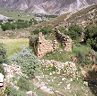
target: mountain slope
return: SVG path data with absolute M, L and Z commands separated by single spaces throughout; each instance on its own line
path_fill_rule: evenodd
M 78 10 L 78 9 L 83 7 L 86 6 L 93 4 L 97 2 L 97 0 L 0 0 L 0 6 L 3 7 L 7 8 L 16 9 L 28 11 L 36 13 L 52 14 L 63 14 L 65 12 L 69 11 Z
M 68 27 L 70 24 L 75 23 L 80 25 L 87 26 L 87 24 L 92 23 L 93 23 L 93 21 L 97 22 L 97 5 L 94 5 L 90 6 L 86 8 L 84 8 L 74 13 L 69 13 L 63 14 L 59 16 L 58 17 L 53 19 L 53 20 L 45 22 L 40 23 L 33 26 L 27 29 L 31 30 L 30 31 L 40 28 L 45 27 L 49 27 L 53 28 L 63 26 L 64 27 Z

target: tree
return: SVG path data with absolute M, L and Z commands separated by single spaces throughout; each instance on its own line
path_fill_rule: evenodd
M 97 51 L 97 26 L 95 25 L 89 25 L 91 26 L 87 26 L 85 29 L 85 40 L 84 40 L 86 44 L 91 46 L 93 49 Z
M 80 26 L 76 25 L 71 25 L 70 27 L 69 25 L 68 32 L 67 34 L 74 40 L 79 40 L 82 33 L 82 28 Z

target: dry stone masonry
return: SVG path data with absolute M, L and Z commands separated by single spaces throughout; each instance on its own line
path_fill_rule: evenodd
M 61 43 L 64 48 L 65 51 L 67 52 L 71 52 L 72 50 L 73 43 L 71 38 L 67 35 L 62 34 L 56 27 L 55 31 L 55 35 L 57 40 Z
M 32 38 L 30 38 L 29 43 L 29 45 L 33 48 L 36 55 L 40 58 L 42 58 L 45 54 L 46 56 L 46 53 L 52 52 L 57 49 L 58 49 L 59 45 L 60 42 L 64 48 L 65 51 L 67 52 L 71 52 L 72 51 L 72 47 L 73 43 L 72 45 L 72 40 L 69 36 L 65 35 L 63 35 L 60 31 L 56 29 L 55 34 L 55 39 L 51 40 L 46 40 L 44 35 L 43 35 L 41 31 L 38 35 L 39 36 L 32 36 Z
M 41 58 L 42 57 L 47 53 L 50 52 L 55 51 L 53 50 L 57 49 L 57 41 L 56 40 L 52 41 L 50 40 L 46 40 L 43 34 L 42 33 L 41 31 L 39 34 L 38 48 L 37 51 L 37 56 Z
M 29 43 L 30 46 L 33 48 L 36 55 L 38 56 L 39 58 L 42 58 L 46 53 L 52 52 L 58 48 L 58 43 L 57 40 L 46 40 L 44 35 L 42 34 L 42 32 L 39 33 L 38 35 L 38 37 L 35 37 L 35 38 L 34 37 L 30 38 Z M 34 38 L 34 39 L 33 38 Z

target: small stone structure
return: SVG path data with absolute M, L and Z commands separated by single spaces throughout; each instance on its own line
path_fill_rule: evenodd
M 41 31 L 38 35 L 39 36 L 34 36 L 34 34 L 32 38 L 31 36 L 29 40 L 29 44 L 33 49 L 35 54 L 40 58 L 41 58 L 47 53 L 52 52 L 58 48 L 59 43 L 61 43 L 64 48 L 65 51 L 67 52 L 71 52 L 72 50 L 72 40 L 69 36 L 65 35 L 64 35 L 58 30 L 56 30 L 55 33 L 55 39 L 53 40 L 46 40 L 45 37 L 42 33 Z
M 46 40 L 43 34 L 42 33 L 41 31 L 39 34 L 38 48 L 37 51 L 37 56 L 41 58 L 42 57 L 47 53 L 50 52 L 55 51 L 53 50 L 57 49 L 57 41 L 56 40 L 52 41 L 50 40 Z
M 71 38 L 67 35 L 62 34 L 56 27 L 55 31 L 55 35 L 57 40 L 61 43 L 64 48 L 65 51 L 67 52 L 71 52 L 72 50 L 73 43 Z
M 43 35 L 41 31 L 38 35 L 38 38 L 37 36 L 33 36 L 31 39 L 31 36 L 29 40 L 29 44 L 33 49 L 35 54 L 40 58 L 41 58 L 47 53 L 52 52 L 58 48 L 58 42 L 55 40 L 46 40 L 44 35 Z

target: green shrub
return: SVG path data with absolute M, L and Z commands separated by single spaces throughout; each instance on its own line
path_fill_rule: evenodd
M 26 93 L 19 90 L 15 90 L 17 89 L 10 87 L 12 86 L 7 86 L 4 93 L 8 95 L 6 96 L 26 96 Z
M 11 22 L 8 22 L 4 24 L 1 24 L 1 29 L 4 31 L 8 30 L 12 30 L 15 29 L 15 25 L 10 23 Z
M 82 32 L 82 28 L 80 26 L 76 25 L 73 25 L 69 26 L 67 35 L 68 35 L 74 40 L 79 40 Z
M 1 63 L 0 66 L 0 73 L 2 73 L 4 75 L 5 74 L 3 65 Z
M 63 51 L 61 52 L 56 50 L 56 51 L 46 54 L 43 58 L 43 59 L 54 60 L 64 62 L 69 61 L 72 56 L 72 53 L 70 52 L 71 53 Z
M 6 54 L 6 49 L 5 49 L 3 44 L 1 42 L 0 44 L 0 63 L 2 63 L 6 62 L 7 59 L 5 58 L 7 57 Z
M 1 23 L 1 28 L 3 31 L 10 30 L 18 29 L 22 28 L 26 28 L 32 25 L 32 22 L 36 23 L 35 22 L 37 21 L 33 20 L 28 21 L 26 20 L 20 20 L 20 19 L 14 22 L 9 22 L 2 24 Z
M 12 89 L 10 86 L 7 86 L 4 92 L 6 94 L 9 96 L 11 92 L 11 88 Z
M 17 85 L 21 90 L 28 91 L 30 90 L 30 85 L 29 80 L 25 79 L 27 78 L 21 77 L 20 78 L 17 83 Z
M 54 66 L 49 66 L 48 69 L 49 72 L 52 72 L 57 70 L 57 68 L 53 65 Z
M 93 62 L 90 58 L 92 57 L 89 57 L 89 54 L 92 53 L 92 49 L 90 47 L 81 45 L 79 44 L 78 44 L 74 46 L 73 51 L 74 55 L 76 56 L 78 60 L 78 64 L 84 65 L 89 64 L 93 64 Z
M 30 19 L 29 23 L 33 24 L 31 23 L 32 21 L 34 24 L 38 24 L 37 19 L 36 21 L 33 17 L 32 19 Z
M 19 53 L 17 54 L 12 58 L 12 62 L 21 66 L 23 74 L 24 73 L 25 74 L 30 78 L 34 78 L 34 72 L 35 74 L 38 70 L 39 72 L 40 64 L 40 63 L 35 55 L 33 54 L 31 49 L 24 49 Z
M 37 34 L 41 31 L 39 29 L 35 29 L 32 33 L 33 34 Z
M 86 44 L 91 46 L 93 49 L 97 51 L 97 26 L 95 25 L 89 25 L 91 26 L 87 26 L 85 29 L 85 42 Z
M 40 32 L 41 32 L 45 35 L 51 33 L 52 31 L 52 29 L 48 27 L 45 27 L 40 29 L 36 29 L 31 33 L 34 34 L 32 33 L 37 34 Z
M 61 27 L 59 29 L 61 33 L 66 34 L 68 34 L 68 31 L 65 29 L 67 28 Z
M 45 28 L 40 29 L 40 33 L 41 31 L 44 35 L 47 34 L 48 34 L 52 32 L 52 29 L 48 27 L 43 27 Z

